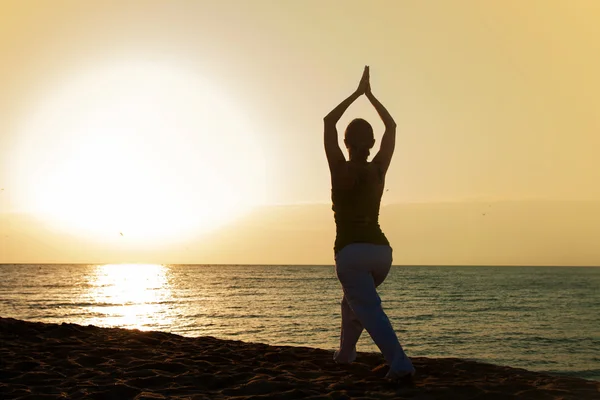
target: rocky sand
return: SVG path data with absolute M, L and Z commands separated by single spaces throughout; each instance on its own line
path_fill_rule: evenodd
M 70 324 L 50 324 L 27 322 L 9 318 L 0 318 L 0 399 L 148 399 L 166 398 L 175 399 L 476 399 L 600 399 L 600 382 L 567 377 L 552 376 L 525 370 L 451 358 L 412 358 L 418 373 L 412 382 L 399 384 L 386 381 L 384 377 L 387 369 L 380 354 L 361 352 L 353 365 L 339 365 L 332 361 L 333 351 L 303 347 L 275 346 L 205 337 L 191 338 L 160 332 L 151 332 Z

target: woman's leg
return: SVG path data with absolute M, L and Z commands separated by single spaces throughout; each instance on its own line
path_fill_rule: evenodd
M 336 259 L 336 271 L 343 288 L 345 297 L 354 314 L 371 336 L 375 343 L 379 348 L 390 367 L 390 371 L 401 372 L 413 372 L 414 369 L 410 360 L 405 354 L 399 342 L 391 324 L 381 305 L 381 299 L 377 293 L 374 275 L 378 278 L 378 283 L 382 282 L 390 268 L 391 262 L 391 249 L 387 246 L 381 246 L 366 244 L 354 244 L 346 247 L 339 253 Z
M 374 278 L 375 286 L 378 287 L 386 278 L 391 268 L 392 261 L 392 249 L 388 246 L 379 246 L 376 252 L 380 255 L 377 257 L 373 257 L 372 274 Z M 394 361 L 388 365 L 390 365 L 390 371 L 388 374 L 390 377 L 398 373 L 403 374 L 406 372 L 414 373 L 415 369 L 410 358 L 406 355 L 399 342 L 400 350 L 394 354 Z
M 334 360 L 339 363 L 352 363 L 356 358 L 356 344 L 363 330 L 363 326 L 362 325 L 350 307 L 345 296 L 344 296 L 341 302 L 341 310 L 342 320 L 340 340 L 340 347 L 334 354 Z

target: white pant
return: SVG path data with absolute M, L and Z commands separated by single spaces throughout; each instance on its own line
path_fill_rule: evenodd
M 390 246 L 364 243 L 354 243 L 346 246 L 336 254 L 336 273 L 345 293 L 341 303 L 342 320 L 340 346 L 334 355 L 334 361 L 341 363 L 352 363 L 356 357 L 356 344 L 364 328 L 370 335 L 382 353 L 392 372 L 415 372 L 411 360 L 406 356 L 389 320 L 382 308 L 381 301 L 376 289 L 386 278 L 391 267 L 392 259 L 392 250 Z

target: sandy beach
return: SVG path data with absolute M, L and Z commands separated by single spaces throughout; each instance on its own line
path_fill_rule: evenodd
M 551 376 L 530 371 L 451 358 L 436 359 L 413 358 L 418 373 L 412 384 L 392 384 L 383 379 L 387 369 L 380 354 L 360 353 L 356 362 L 349 366 L 336 365 L 332 360 L 332 351 L 302 347 L 280 346 L 217 339 L 212 337 L 189 338 L 162 332 L 150 332 L 69 324 L 48 324 L 27 322 L 9 318 L 0 318 L 0 397 L 4 399 L 44 399 L 57 398 L 80 399 L 149 399 L 164 398 L 187 399 L 491 399 L 600 399 L 600 382 L 572 378 Z

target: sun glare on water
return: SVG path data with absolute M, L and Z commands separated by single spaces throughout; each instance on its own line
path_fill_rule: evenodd
M 56 226 L 77 234 L 87 234 L 98 238 L 119 237 L 144 243 L 176 240 L 187 234 L 208 232 L 230 221 L 264 200 L 264 169 L 261 148 L 240 111 L 218 88 L 188 71 L 150 63 L 132 63 L 94 69 L 75 75 L 47 93 L 25 118 L 13 156 L 12 170 L 21 203 L 27 211 L 46 216 Z
M 98 304 L 91 309 L 93 315 L 85 320 L 85 324 L 93 324 L 103 326 L 117 326 L 126 328 L 143 330 L 164 328 L 169 326 L 172 322 L 169 305 L 172 296 L 168 276 L 168 267 L 152 264 L 109 264 L 105 265 L 98 265 L 89 277 L 90 290 L 87 294 L 89 303 Z

